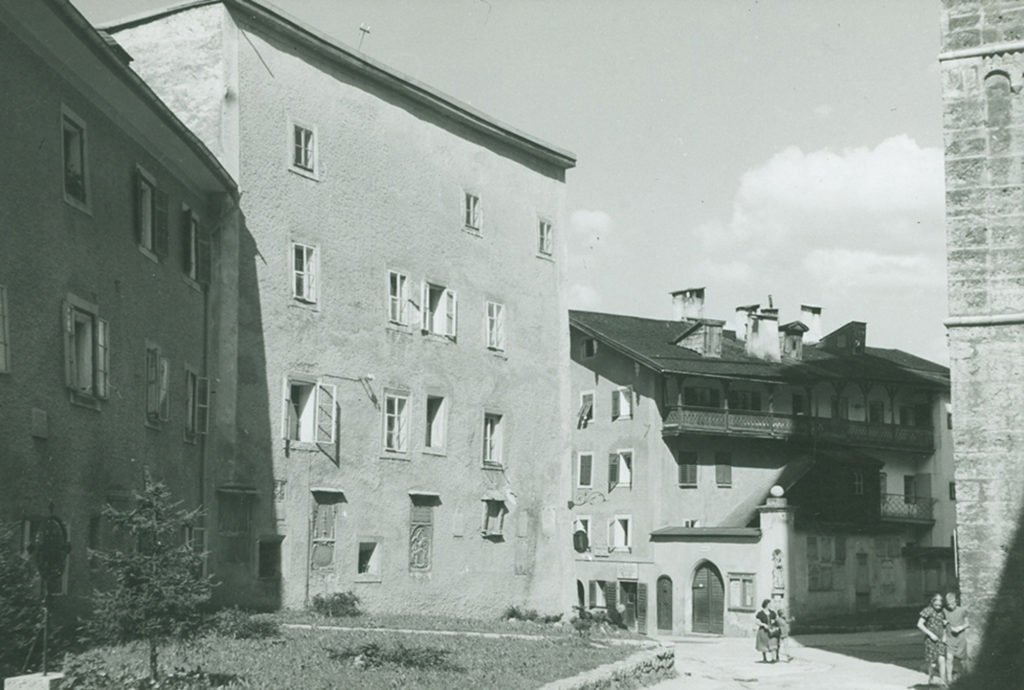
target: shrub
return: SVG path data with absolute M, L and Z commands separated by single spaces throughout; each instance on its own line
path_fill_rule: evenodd
M 329 649 L 328 654 L 331 660 L 349 662 L 361 669 L 370 669 L 388 665 L 392 665 L 421 670 L 464 671 L 450 660 L 451 651 L 433 647 L 406 646 L 400 642 L 390 646 L 383 646 L 375 641 L 344 649 Z
M 544 615 L 540 614 L 534 609 L 529 609 L 521 608 L 516 605 L 509 605 L 502 614 L 502 620 L 507 620 L 526 621 L 547 624 L 559 622 L 562 618 L 562 614 L 552 614 Z
M 42 611 L 37 586 L 34 582 L 35 569 L 32 564 L 21 557 L 14 549 L 12 531 L 5 528 L 0 528 L 0 639 L 4 640 L 0 648 L 0 677 L 15 674 L 23 670 L 34 641 L 40 630 Z
M 353 591 L 328 594 L 329 595 L 319 594 L 314 597 L 312 604 L 315 612 L 325 617 L 331 618 L 352 617 L 361 615 L 362 611 L 359 608 L 359 598 Z
M 158 681 L 148 677 L 141 667 L 133 668 L 123 665 L 111 669 L 100 650 L 74 656 L 66 656 L 62 669 L 64 676 L 61 686 L 62 690 L 148 690 L 158 688 L 162 690 L 208 690 L 230 686 L 238 677 L 230 674 L 210 674 L 198 667 L 191 669 L 180 667 L 164 672 Z
M 253 615 L 238 608 L 229 608 L 218 611 L 208 619 L 208 630 L 217 635 L 233 639 L 264 639 L 278 637 L 280 633 L 280 624 L 272 619 Z

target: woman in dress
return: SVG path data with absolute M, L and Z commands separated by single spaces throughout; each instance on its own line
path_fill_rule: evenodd
M 937 592 L 930 598 L 930 604 L 920 612 L 917 628 L 925 634 L 925 660 L 927 667 L 929 687 L 931 686 L 933 676 L 937 675 L 941 682 L 945 677 L 945 646 L 943 638 L 946 622 L 944 603 L 942 595 Z
M 950 590 L 946 595 L 946 609 L 945 614 L 947 626 L 946 645 L 946 670 L 949 675 L 947 681 L 951 682 L 957 679 L 966 668 L 968 661 L 968 652 L 966 631 L 969 625 L 966 609 L 961 606 L 958 593 Z
M 755 615 L 757 623 L 757 628 L 755 644 L 757 651 L 761 652 L 764 663 L 769 661 L 769 654 L 773 655 L 770 661 L 774 663 L 778 648 L 778 638 L 775 632 L 777 629 L 775 612 L 770 609 L 771 600 L 764 599 L 761 608 Z

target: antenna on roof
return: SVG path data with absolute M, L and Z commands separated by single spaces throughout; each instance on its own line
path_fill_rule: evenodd
M 773 307 L 773 299 L 771 294 L 769 294 L 768 297 L 769 305 L 769 309 L 772 309 Z
M 371 27 L 365 24 L 361 23 L 359 29 L 361 33 L 358 50 L 362 50 L 363 41 L 367 35 L 371 33 Z

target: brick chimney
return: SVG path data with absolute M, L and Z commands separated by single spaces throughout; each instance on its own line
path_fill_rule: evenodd
M 705 287 L 694 287 L 675 291 L 671 293 L 673 301 L 673 319 L 678 321 L 685 320 L 699 320 L 703 319 L 705 299 Z
M 822 326 L 822 307 L 813 305 L 802 304 L 800 321 L 807 326 L 808 330 L 803 337 L 804 344 L 812 345 L 820 342 L 823 335 Z

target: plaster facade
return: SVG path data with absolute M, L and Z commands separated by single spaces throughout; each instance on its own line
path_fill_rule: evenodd
M 1020 173 L 1024 164 L 1024 108 L 1020 95 L 1020 76 L 1024 70 L 1024 3 L 947 0 L 941 4 L 942 51 L 940 58 L 944 112 L 949 308 L 949 338 L 953 392 L 955 461 L 960 584 L 971 616 L 970 643 L 977 660 L 978 687 L 996 687 L 1017 681 L 1024 667 L 1019 645 L 1024 596 L 1024 567 L 1021 524 L 1024 519 L 1024 495 L 1019 477 L 1024 470 L 1024 431 L 1021 408 L 1024 397 L 1024 231 L 1021 210 L 1024 194 Z
M 186 267 L 185 221 L 190 212 L 203 226 L 218 229 L 212 251 L 234 230 L 219 221 L 231 217 L 235 185 L 208 152 L 188 153 L 188 134 L 116 58 L 96 32 L 66 3 L 8 2 L 0 10 L 0 58 L 5 106 L 0 113 L 0 138 L 9 161 L 0 186 L 0 359 L 0 521 L 15 525 L 15 541 L 24 549 L 31 541 L 41 520 L 53 514 L 64 522 L 70 538 L 70 552 L 58 607 L 79 611 L 104 574 L 88 558 L 87 548 L 113 548 L 112 535 L 100 516 L 105 504 L 129 502 L 147 470 L 166 483 L 187 508 L 204 506 L 205 434 L 191 432 L 188 370 L 198 377 L 217 377 L 208 329 L 212 287 Z M 163 211 L 167 243 L 146 248 L 139 240 L 136 201 L 140 168 L 167 199 Z M 78 136 L 69 142 L 69 122 Z M 154 409 L 155 390 L 163 401 Z M 218 266 L 231 259 L 218 255 Z
M 225 597 L 250 605 L 300 607 L 319 594 L 353 590 L 368 609 L 491 616 L 513 603 L 549 611 L 565 610 L 571 601 L 568 517 L 564 498 L 570 472 L 560 460 L 568 453 L 568 327 L 563 285 L 564 165 L 542 159 L 409 96 L 416 84 L 382 81 L 332 58 L 348 49 L 323 43 L 291 24 L 253 18 L 230 3 L 213 3 L 121 28 L 115 33 L 135 58 L 135 67 L 230 167 L 237 164 L 247 231 L 240 246 L 237 420 L 237 439 L 218 448 L 214 470 L 219 494 L 244 495 L 253 513 L 247 548 L 228 561 L 212 546 Z M 327 442 L 289 439 L 295 383 L 321 383 L 332 397 L 335 438 Z M 425 332 L 421 315 L 432 307 L 427 284 L 454 292 L 449 334 Z M 316 295 L 295 298 L 295 244 L 313 248 Z M 294 166 L 292 134 L 297 126 L 313 133 L 315 161 L 305 170 Z M 388 413 L 395 397 L 405 400 L 404 449 L 389 448 Z M 501 462 L 484 463 L 486 415 L 500 416 Z M 428 401 L 443 399 L 444 443 L 427 442 Z M 504 343 L 488 347 L 488 302 L 503 305 Z M 391 272 L 405 276 L 404 318 L 391 318 Z M 478 229 L 467 225 L 467 194 L 476 197 L 484 215 Z M 552 227 L 551 246 L 541 251 L 537 233 L 542 222 Z

